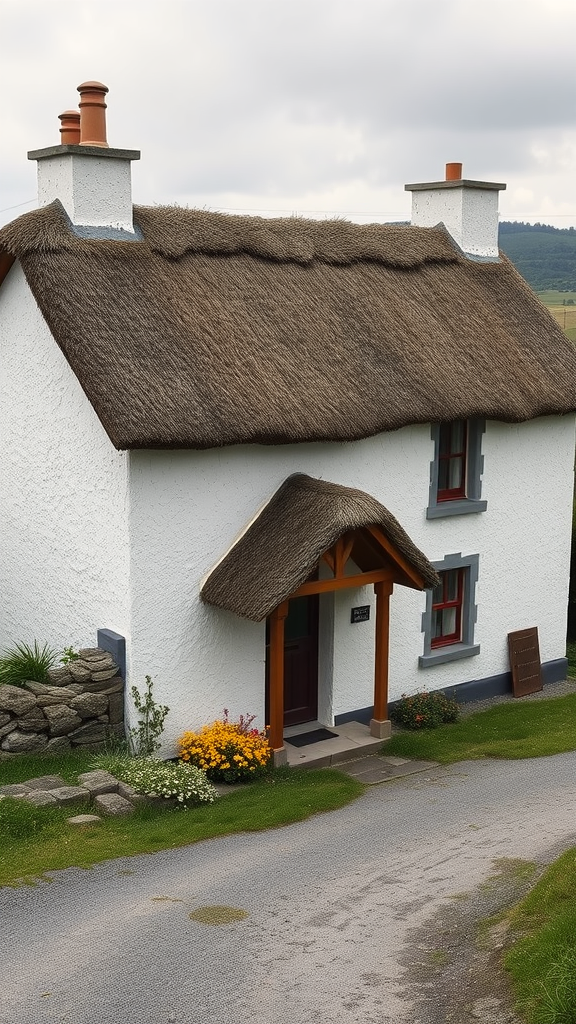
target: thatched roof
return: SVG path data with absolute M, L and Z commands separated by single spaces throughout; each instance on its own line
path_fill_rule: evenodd
M 19 260 L 41 311 L 116 448 L 203 448 L 234 444 L 353 440 L 409 424 L 478 416 L 513 421 L 576 410 L 576 350 L 506 259 L 481 264 L 462 256 L 444 229 L 354 224 L 344 221 L 266 220 L 175 208 L 135 208 L 135 218 L 145 240 L 138 242 L 81 239 L 73 234 L 59 202 L 24 215 L 0 231 L 0 253 Z
M 438 576 L 428 559 L 415 545 L 392 514 L 374 498 L 365 492 L 296 473 L 286 480 L 257 517 L 208 576 L 201 590 L 201 597 L 205 602 L 255 621 L 261 621 L 309 578 L 316 568 L 320 558 L 344 533 L 377 525 L 396 549 L 419 575 L 426 586 L 433 587 L 438 584 Z

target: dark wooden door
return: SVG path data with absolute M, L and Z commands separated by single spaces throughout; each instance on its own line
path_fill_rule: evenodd
M 285 621 L 284 667 L 284 725 L 288 726 L 316 720 L 318 712 L 318 615 L 319 599 L 317 594 L 290 600 L 288 614 Z M 267 637 L 266 660 L 266 718 L 269 718 L 268 660 L 269 649 Z
M 318 710 L 318 595 L 293 599 L 289 603 L 289 611 L 285 623 L 284 668 L 284 723 L 286 727 L 317 719 Z

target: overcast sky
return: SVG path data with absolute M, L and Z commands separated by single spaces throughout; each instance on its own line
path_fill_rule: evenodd
M 26 160 L 26 151 L 59 142 L 59 113 L 78 104 L 77 84 L 92 78 L 108 84 L 108 140 L 111 146 L 140 149 L 143 159 L 133 166 L 133 201 L 145 204 L 172 203 L 270 215 L 346 216 L 357 221 L 409 219 L 410 201 L 404 183 L 442 179 L 446 161 L 463 161 L 465 177 L 508 183 L 500 198 L 501 218 L 551 223 L 560 227 L 576 225 L 576 0 L 161 0 L 90 0 L 0 0 L 0 66 L 2 70 L 0 224 L 35 206 L 36 165 Z

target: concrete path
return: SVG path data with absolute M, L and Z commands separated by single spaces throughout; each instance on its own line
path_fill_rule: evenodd
M 375 755 L 371 755 L 355 760 L 351 760 L 335 765 L 337 769 L 355 778 L 366 785 L 374 785 L 426 771 L 430 772 L 440 766 L 436 762 L 402 758 L 393 756 Z
M 0 890 L 1 1024 L 239 1024 L 247 1020 L 256 1024 L 392 1024 L 514 1020 L 495 981 L 494 966 L 475 948 L 475 920 L 518 893 L 506 881 L 520 877 L 518 858 L 546 863 L 576 841 L 576 753 L 543 759 L 517 762 L 466 762 L 371 786 L 359 800 L 340 811 L 268 833 L 228 837 L 154 855 L 112 861 L 88 871 L 70 869 L 35 887 Z M 214 909 L 221 906 L 245 913 L 226 923 L 204 923 L 189 914 L 214 922 L 232 914 Z

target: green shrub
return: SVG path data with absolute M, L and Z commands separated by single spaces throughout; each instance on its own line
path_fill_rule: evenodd
M 429 692 L 423 691 L 411 696 L 402 695 L 401 699 L 390 706 L 389 713 L 392 720 L 405 728 L 414 730 L 423 729 L 432 729 L 444 723 L 452 723 L 457 721 L 459 713 L 458 702 L 440 691 Z
M 213 803 L 217 794 L 204 772 L 192 766 L 179 762 L 164 762 L 152 757 L 138 757 L 101 754 L 94 757 L 93 766 L 111 772 L 114 776 L 130 785 L 139 793 L 150 796 L 158 796 L 175 799 L 184 806 L 191 804 Z
M 26 644 L 17 644 L 12 648 L 3 651 L 0 657 L 0 684 L 8 684 L 22 687 L 27 679 L 42 683 L 46 682 L 48 678 L 48 671 L 58 661 L 58 653 L 46 644 L 41 649 L 35 640 L 32 648 Z
M 139 726 L 130 729 L 129 740 L 132 751 L 135 755 L 143 757 L 151 755 L 160 748 L 159 737 L 163 731 L 165 718 L 169 712 L 169 707 L 156 704 L 152 693 L 153 685 L 151 677 L 147 674 L 144 696 L 141 696 L 136 686 L 132 686 L 131 691 L 133 702 L 140 715 Z
M 69 646 L 63 650 L 60 659 L 61 664 L 65 666 L 72 662 L 76 661 L 80 659 L 80 655 L 73 647 Z

